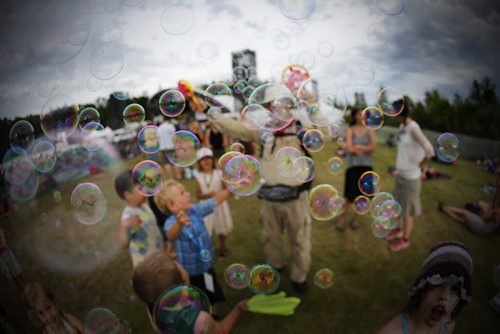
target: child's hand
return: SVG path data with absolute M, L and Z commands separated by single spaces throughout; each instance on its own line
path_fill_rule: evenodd
M 179 210 L 179 211 L 175 213 L 177 217 L 177 222 L 178 222 L 180 226 L 190 226 L 192 225 L 189 217 L 187 213 L 183 210 Z
M 246 299 L 241 301 L 236 305 L 238 306 L 235 306 L 239 309 L 237 310 L 244 311 L 248 311 L 247 301 L 249 300 Z

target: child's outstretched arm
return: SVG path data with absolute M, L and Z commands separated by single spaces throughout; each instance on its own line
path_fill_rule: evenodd
M 191 222 L 187 213 L 183 210 L 179 210 L 174 213 L 176 217 L 176 221 L 175 222 L 172 226 L 167 232 L 167 238 L 170 240 L 177 240 L 179 237 L 179 235 L 183 226 L 190 226 Z
M 213 198 L 215 202 L 215 205 L 218 205 L 225 200 L 231 196 L 231 192 L 227 189 L 225 189 L 215 195 Z
M 140 226 L 141 222 L 140 218 L 137 216 L 133 216 L 126 219 L 123 219 L 120 223 L 119 235 L 118 237 L 120 246 L 125 249 L 128 247 L 130 241 L 129 234 L 129 230 L 136 228 Z

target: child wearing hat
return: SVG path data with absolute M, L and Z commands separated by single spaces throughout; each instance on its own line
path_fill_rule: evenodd
M 205 147 L 198 152 L 199 173 L 195 176 L 196 184 L 195 192 L 197 199 L 201 200 L 210 199 L 218 193 L 225 189 L 222 179 L 222 175 L 220 170 L 216 169 L 213 151 Z M 226 239 L 233 227 L 233 222 L 229 206 L 227 200 L 224 200 L 215 208 L 213 213 L 203 218 L 210 237 L 215 233 L 218 237 L 220 245 L 219 252 L 219 257 L 225 257 L 228 251 L 226 247 Z
M 473 264 L 470 252 L 463 244 L 453 241 L 444 241 L 432 247 L 422 265 L 421 273 L 414 282 L 408 294 L 408 302 L 402 313 L 395 317 L 380 330 L 378 334 L 398 334 L 437 333 L 441 334 L 452 333 L 455 325 L 454 320 L 464 306 L 470 303 L 472 297 L 471 284 L 471 277 L 473 269 Z

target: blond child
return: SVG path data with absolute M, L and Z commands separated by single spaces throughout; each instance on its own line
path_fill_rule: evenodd
M 122 213 L 118 239 L 120 244 L 124 249 L 128 248 L 132 259 L 133 267 L 136 267 L 147 255 L 156 251 L 164 251 L 165 249 L 162 236 L 156 221 L 156 217 L 146 201 L 146 197 L 132 184 L 132 171 L 128 170 L 123 172 L 115 178 L 115 189 L 120 198 L 126 202 L 126 206 Z
M 83 333 L 83 327 L 81 322 L 76 318 L 70 314 L 63 313 L 60 309 L 55 300 L 54 295 L 40 284 L 36 282 L 31 282 L 26 285 L 23 294 L 23 302 L 29 307 L 33 308 L 44 326 L 44 334 L 78 334 Z
M 160 311 L 161 317 L 156 316 L 154 322 L 151 314 L 157 314 L 155 307 L 156 301 L 167 291 L 171 288 L 177 285 L 188 285 L 191 283 L 188 274 L 180 264 L 168 255 L 162 252 L 157 252 L 150 255 L 135 268 L 132 280 L 134 290 L 137 295 L 147 306 L 147 313 L 153 327 L 159 333 L 158 327 L 164 327 L 169 323 L 168 319 L 176 319 L 175 323 L 176 328 L 170 328 L 165 332 L 220 334 L 225 333 L 229 333 L 234 327 L 242 311 L 247 310 L 246 301 L 240 301 L 222 321 L 215 321 L 211 315 L 205 311 L 199 310 L 190 310 L 188 305 L 174 307 Z M 189 318 L 186 314 L 190 314 Z
M 168 212 L 172 214 L 167 220 L 164 226 L 164 230 L 168 238 L 174 245 L 177 259 L 181 265 L 185 268 L 189 275 L 191 284 L 199 288 L 206 293 L 212 304 L 219 302 L 225 301 L 225 297 L 217 279 L 213 266 L 214 251 L 209 234 L 202 219 L 213 212 L 215 207 L 230 196 L 230 192 L 226 189 L 218 193 L 209 199 L 195 204 L 192 203 L 191 195 L 179 181 L 169 180 L 165 182 L 161 191 L 155 195 L 155 202 L 160 210 L 166 213 Z
M 205 147 L 198 152 L 198 161 L 200 173 L 195 176 L 196 184 L 195 190 L 197 199 L 202 200 L 212 198 L 217 193 L 222 191 L 225 187 L 222 180 L 221 171 L 215 168 L 215 163 L 213 151 Z M 204 222 L 210 236 L 215 232 L 219 240 L 220 246 L 218 255 L 222 257 L 226 256 L 228 251 L 226 245 L 226 240 L 233 227 L 233 223 L 229 206 L 226 200 L 215 208 L 213 213 L 204 217 Z

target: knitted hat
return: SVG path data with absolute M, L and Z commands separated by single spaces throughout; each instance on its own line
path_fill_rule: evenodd
M 422 265 L 420 276 L 415 281 L 409 291 L 408 295 L 410 298 L 416 294 L 428 284 L 436 286 L 445 283 L 452 285 L 460 284 L 461 288 L 460 299 L 467 303 L 471 301 L 472 296 L 471 277 L 473 270 L 473 264 L 471 254 L 464 244 L 454 241 L 446 241 L 437 244 L 431 248 L 425 260 Z

